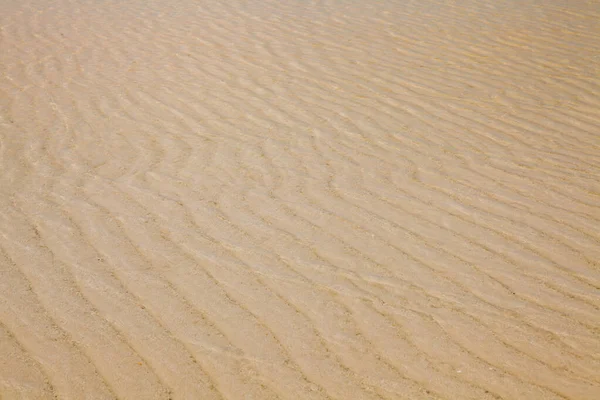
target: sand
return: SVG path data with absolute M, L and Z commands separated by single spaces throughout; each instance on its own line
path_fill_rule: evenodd
M 259 0 L 2 0 L 0 4 L 0 399 L 600 399 L 600 2 L 579 0 L 349 1 Z

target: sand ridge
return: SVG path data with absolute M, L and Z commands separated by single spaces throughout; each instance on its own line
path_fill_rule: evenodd
M 600 6 L 594 1 L 485 0 L 449 1 L 224 1 L 3 0 L 0 17 L 0 399 L 597 399 L 600 395 L 600 26 Z

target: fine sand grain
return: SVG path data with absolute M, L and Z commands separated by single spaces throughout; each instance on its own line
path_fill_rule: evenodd
M 600 2 L 579 0 L 0 0 L 0 399 L 505 399 L 600 400 Z

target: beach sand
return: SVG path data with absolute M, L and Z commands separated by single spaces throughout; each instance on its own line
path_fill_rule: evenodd
M 0 399 L 600 399 L 600 2 L 577 0 L 386 0 L 378 1 L 230 0 L 2 0 L 0 7 Z

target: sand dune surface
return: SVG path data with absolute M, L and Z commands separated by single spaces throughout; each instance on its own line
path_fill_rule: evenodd
M 230 0 L 0 0 L 0 399 L 600 399 L 600 2 L 579 0 L 384 0 L 378 1 Z

